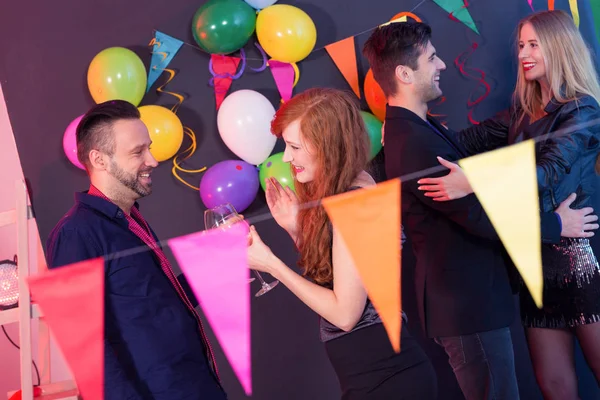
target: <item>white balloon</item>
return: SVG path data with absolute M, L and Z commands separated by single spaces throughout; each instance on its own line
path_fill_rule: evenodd
M 277 138 L 271 133 L 270 125 L 275 113 L 274 107 L 266 97 L 254 90 L 239 90 L 232 93 L 225 98 L 219 109 L 217 117 L 218 130 L 223 141 L 231 151 L 243 160 L 254 165 L 259 165 L 269 157 L 276 143 Z
M 264 9 L 265 8 L 274 4 L 277 0 L 245 0 L 247 4 L 258 10 Z

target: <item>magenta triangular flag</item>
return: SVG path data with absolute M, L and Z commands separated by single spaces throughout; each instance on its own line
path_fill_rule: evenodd
M 215 335 L 247 395 L 252 395 L 250 332 L 249 272 L 247 258 L 247 239 L 248 231 L 244 224 L 236 224 L 225 230 L 216 229 L 183 236 L 169 240 L 169 245 L 198 301 Z
M 294 69 L 291 64 L 274 60 L 270 60 L 269 65 L 274 79 L 283 101 L 285 102 L 291 99 L 295 75 Z

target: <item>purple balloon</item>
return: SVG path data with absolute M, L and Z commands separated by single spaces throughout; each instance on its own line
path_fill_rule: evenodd
M 238 212 L 242 212 L 254 201 L 259 189 L 259 173 L 257 167 L 241 160 L 226 160 L 215 164 L 208 169 L 204 174 L 200 183 L 200 196 L 202 201 L 207 208 L 210 208 L 227 203 L 232 204 Z

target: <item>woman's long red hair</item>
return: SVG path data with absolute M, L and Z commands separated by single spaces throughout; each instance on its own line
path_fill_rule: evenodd
M 369 160 L 369 140 L 361 114 L 355 99 L 350 94 L 336 89 L 324 88 L 313 88 L 296 95 L 278 110 L 271 125 L 271 131 L 280 138 L 285 128 L 293 122 L 299 120 L 300 124 L 301 139 L 304 145 L 309 144 L 315 155 L 317 168 L 314 179 L 306 184 L 295 181 L 296 193 L 301 204 L 346 192 L 360 172 L 365 169 Z M 299 209 L 298 220 L 299 249 L 301 254 L 299 265 L 304 269 L 305 275 L 320 284 L 330 284 L 333 280 L 332 257 L 332 232 L 329 226 L 329 218 L 322 206 Z

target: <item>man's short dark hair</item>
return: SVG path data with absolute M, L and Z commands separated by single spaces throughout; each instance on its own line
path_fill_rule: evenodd
M 406 22 L 399 22 L 376 28 L 363 47 L 363 54 L 368 60 L 375 79 L 382 89 L 386 96 L 394 95 L 396 91 L 395 69 L 399 65 L 404 65 L 414 70 L 418 70 L 418 58 L 422 54 L 431 38 L 431 29 L 429 25 L 411 21 Z
M 89 156 L 89 152 L 94 149 L 102 151 L 110 155 L 114 154 L 115 146 L 114 136 L 112 132 L 112 126 L 116 121 L 124 119 L 139 119 L 140 115 L 139 110 L 132 104 L 126 101 L 120 100 L 112 100 L 103 103 L 97 104 L 87 112 L 78 124 L 76 132 L 77 154 L 78 160 L 89 170 L 90 165 Z

